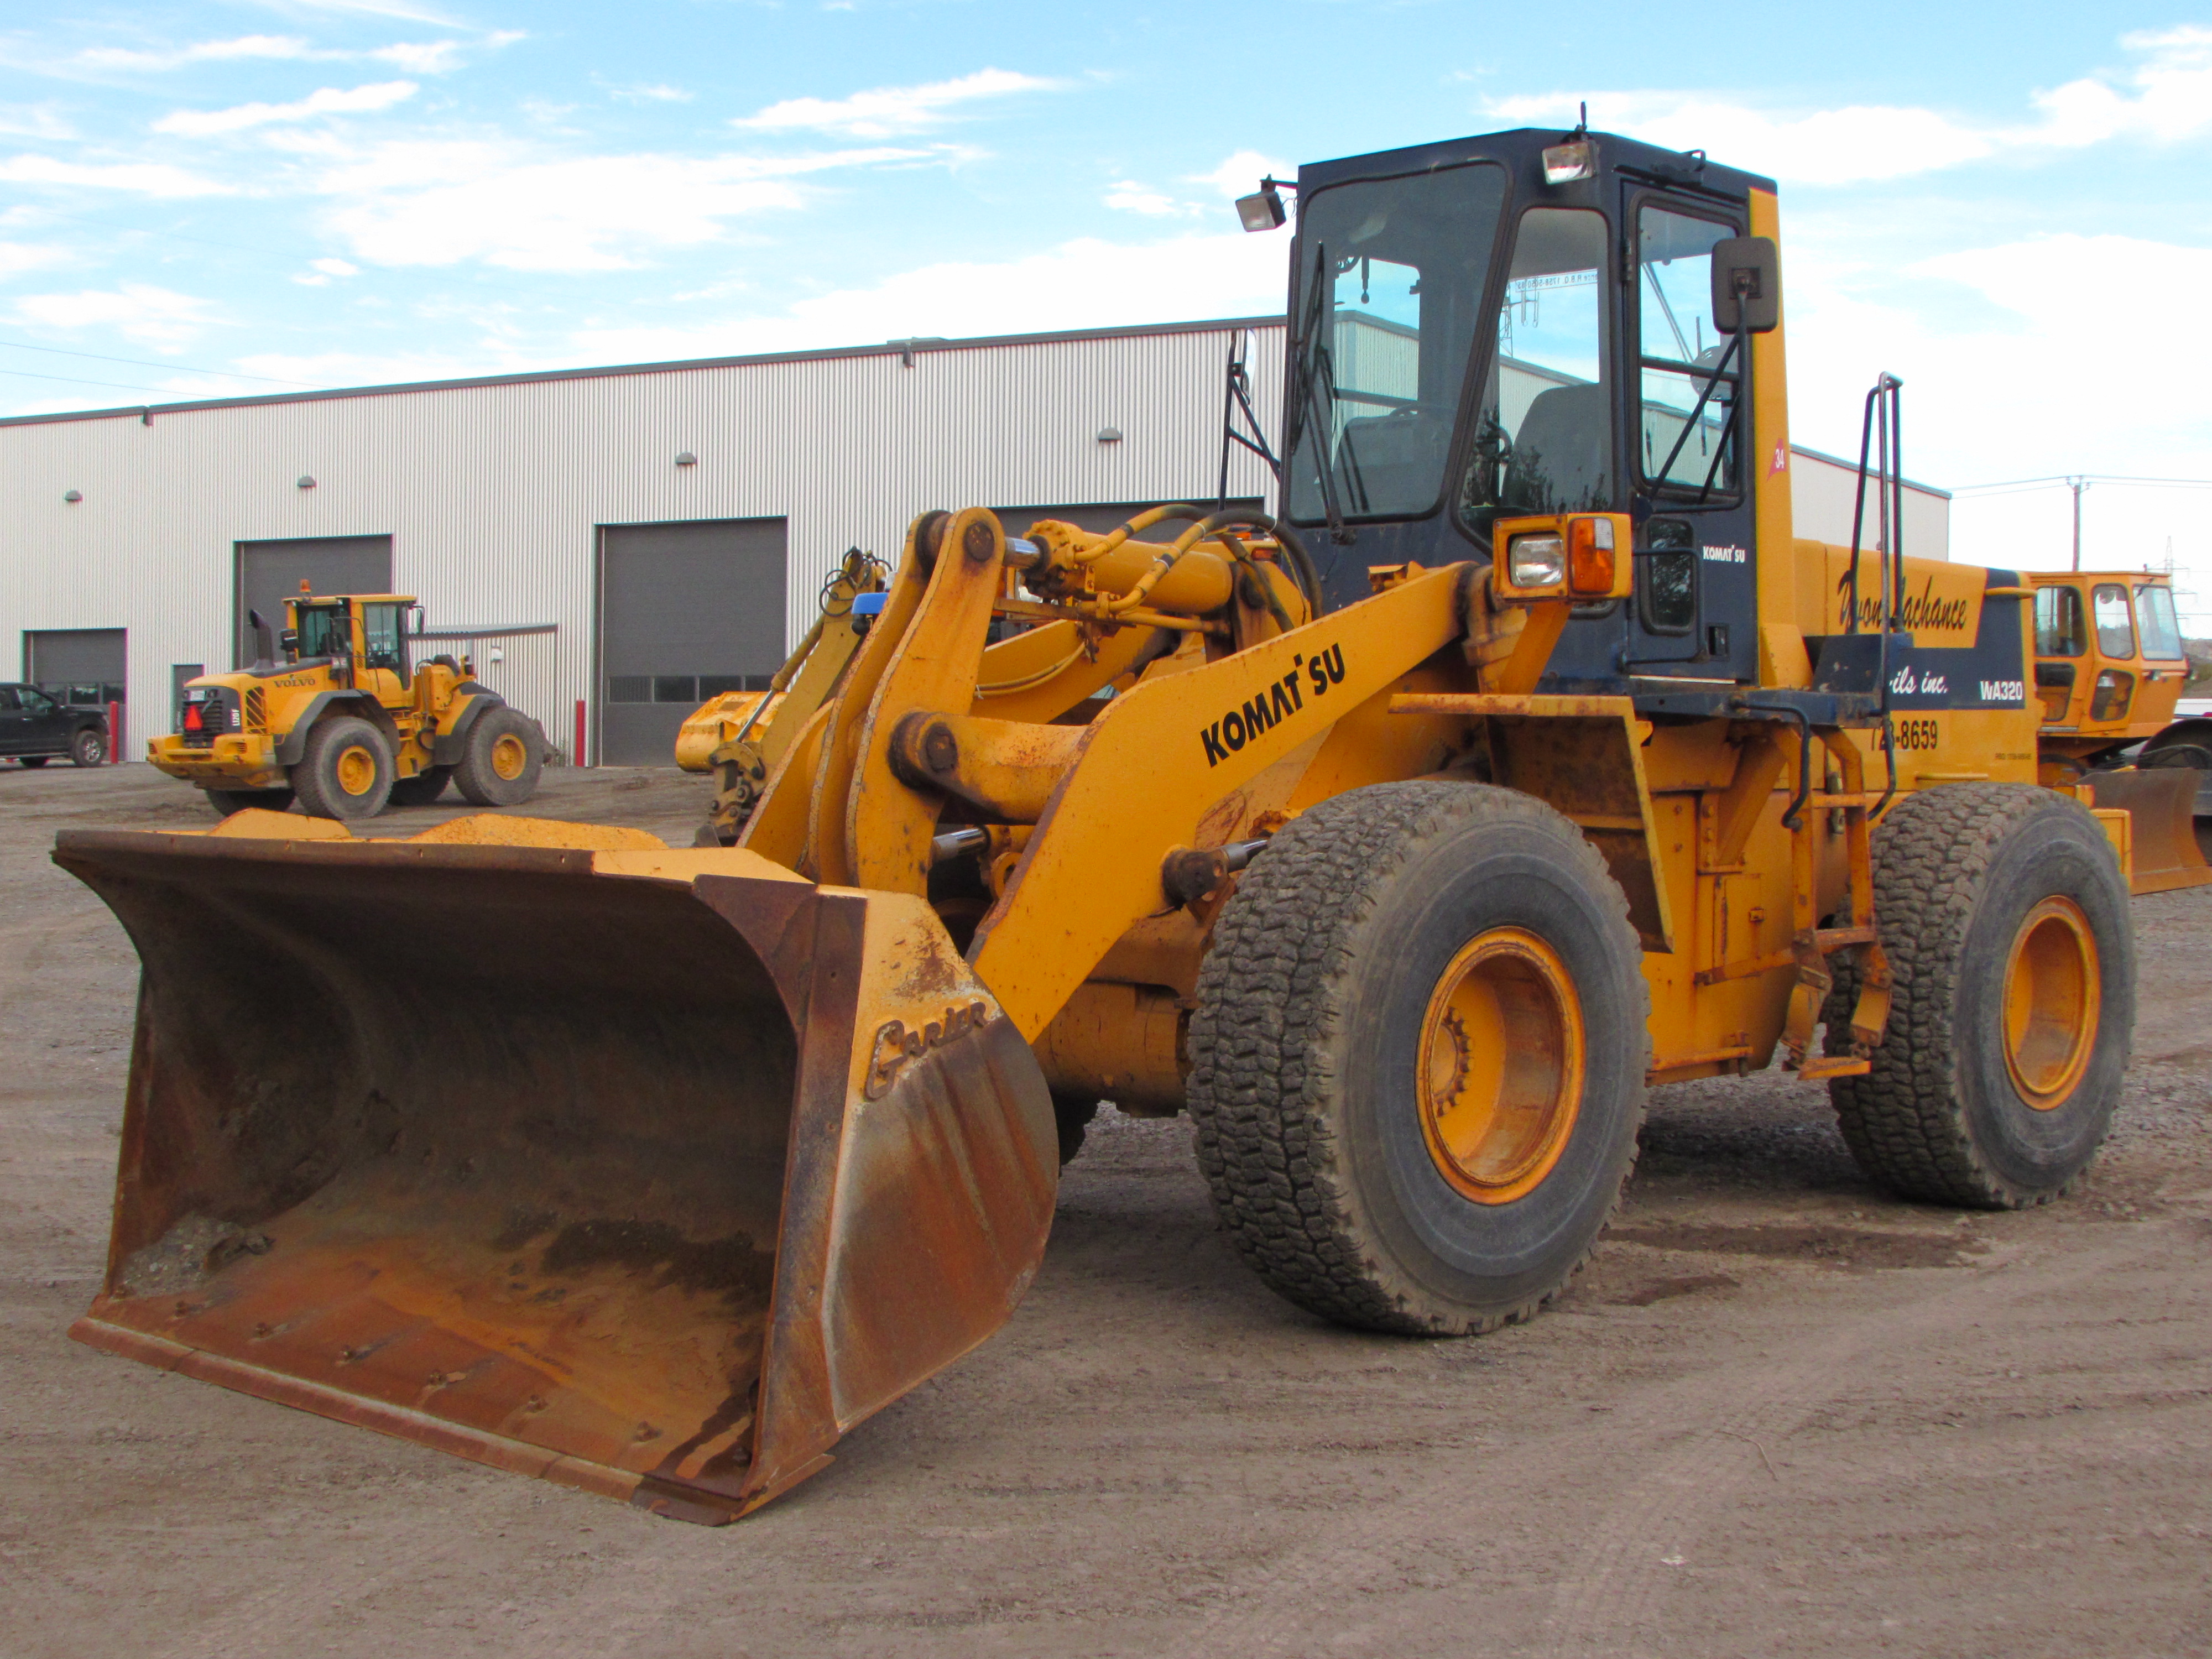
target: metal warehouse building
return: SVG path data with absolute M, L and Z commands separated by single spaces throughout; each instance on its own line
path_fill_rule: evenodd
M 437 649 L 472 654 L 480 679 L 538 718 L 564 749 L 583 705 L 587 764 L 666 764 L 682 716 L 716 690 L 763 684 L 811 621 L 820 581 L 849 545 L 895 556 L 912 516 L 928 507 L 990 504 L 1014 519 L 1057 516 L 1104 528 L 1158 501 L 1212 498 L 1218 488 L 1225 367 L 1232 344 L 1247 336 L 1253 392 L 1273 437 L 1280 398 L 1284 329 L 1279 319 L 1227 320 L 599 368 L 0 420 L 0 635 L 20 638 L 23 679 L 106 684 L 126 702 L 123 756 L 168 726 L 175 686 L 192 675 L 250 659 L 249 608 L 272 618 L 304 579 L 319 592 L 396 591 L 420 596 Z M 1801 535 L 1848 539 L 1853 477 L 1843 464 L 1800 450 L 1791 470 Z M 1938 556 L 1948 540 L 1948 497 L 1917 487 L 1908 493 L 1907 545 Z M 1257 458 L 1236 452 L 1231 495 L 1261 499 L 1273 484 Z

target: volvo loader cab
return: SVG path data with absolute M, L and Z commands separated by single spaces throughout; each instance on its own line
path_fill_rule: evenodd
M 286 604 L 288 625 L 276 639 L 258 611 L 249 614 L 257 660 L 234 673 L 201 676 L 182 689 L 174 732 L 149 741 L 149 760 L 160 769 L 196 784 L 224 816 L 247 808 L 283 811 L 296 799 L 310 815 L 348 821 L 376 816 L 388 805 L 430 805 L 453 781 L 472 805 L 519 805 L 532 794 L 546 748 L 540 729 L 447 653 L 410 662 L 410 618 L 419 623 L 421 607 L 411 596 L 394 594 L 315 596 L 304 590 Z

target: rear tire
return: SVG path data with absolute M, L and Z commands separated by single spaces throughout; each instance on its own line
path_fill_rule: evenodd
M 542 737 L 535 723 L 512 708 L 503 706 L 488 710 L 472 723 L 465 740 L 463 758 L 454 771 L 455 781 L 465 799 L 479 806 L 516 805 L 532 798 L 542 769 L 544 747 Z
M 290 770 L 291 781 L 301 807 L 311 816 L 354 821 L 376 817 L 386 805 L 393 778 L 393 762 L 382 733 L 368 721 L 356 716 L 337 716 L 318 724 L 307 737 L 301 761 Z
M 412 777 L 396 780 L 392 787 L 390 799 L 391 805 L 410 807 L 427 806 L 434 804 L 444 793 L 454 769 L 451 767 L 431 767 Z
M 1359 789 L 1312 807 L 1275 836 L 1224 909 L 1200 976 L 1188 1089 L 1200 1166 L 1232 1243 L 1273 1289 L 1303 1308 L 1352 1327 L 1417 1334 L 1473 1334 L 1529 1316 L 1567 1284 L 1611 1216 L 1635 1157 L 1649 1057 L 1648 996 L 1625 900 L 1601 858 L 1568 820 L 1534 798 L 1487 785 L 1406 781 Z
M 2023 1208 L 2058 1196 L 2087 1167 L 2108 1132 L 2119 1097 L 2135 1018 L 2135 953 L 2128 887 L 2101 827 L 2079 804 L 2036 786 L 1974 782 L 1935 787 L 1899 801 L 1876 831 L 1873 848 L 1876 926 L 1894 978 L 1893 1011 L 1867 1075 L 1831 1080 L 1831 1095 L 1844 1137 L 1867 1176 L 1904 1196 L 1982 1208 Z M 1826 1011 L 1832 1052 L 1849 1023 L 1857 975 L 1840 975 Z
M 69 754 L 72 763 L 80 768 L 90 768 L 105 764 L 108 758 L 108 743 L 104 732 L 90 728 L 77 731 L 71 739 Z
M 220 815 L 226 817 L 239 811 L 254 809 L 281 812 L 288 810 L 295 800 L 295 793 L 289 787 L 260 790 L 225 790 L 209 788 L 204 792 L 210 806 Z

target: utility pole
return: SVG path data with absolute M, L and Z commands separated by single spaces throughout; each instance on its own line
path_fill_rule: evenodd
M 2066 483 L 2072 493 L 2073 501 L 2072 570 L 2078 572 L 2081 568 L 2081 495 L 2092 482 L 2087 477 L 2067 477 Z

